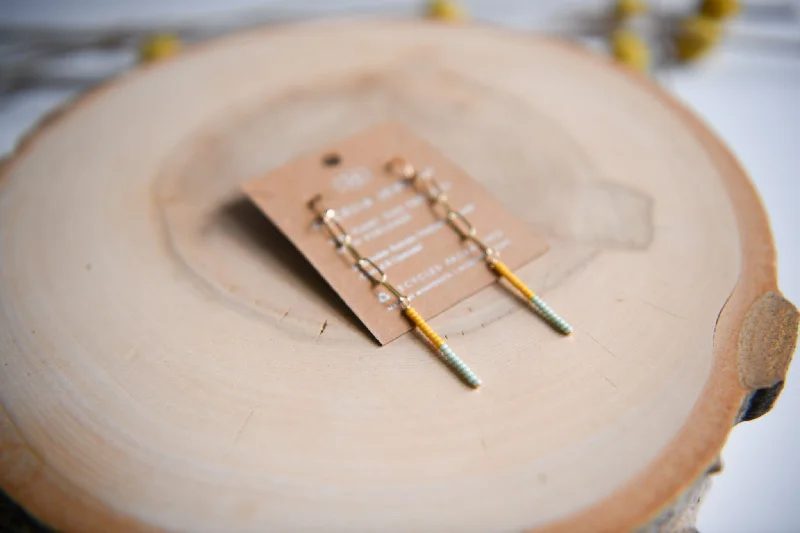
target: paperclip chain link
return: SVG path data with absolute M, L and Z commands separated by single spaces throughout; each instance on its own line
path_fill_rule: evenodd
M 430 170 L 426 169 L 419 171 L 400 157 L 395 157 L 388 162 L 387 169 L 391 172 L 397 174 L 410 181 L 423 193 L 431 204 L 444 209 L 444 215 L 447 221 L 462 239 L 473 242 L 483 253 L 485 259 L 489 265 L 493 265 L 497 260 L 498 253 L 479 238 L 476 229 L 464 214 L 452 207 L 443 189 Z

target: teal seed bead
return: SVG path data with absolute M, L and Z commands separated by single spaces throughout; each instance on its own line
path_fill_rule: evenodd
M 458 374 L 463 378 L 465 382 L 473 388 L 477 388 L 481 386 L 481 381 L 473 371 L 457 356 L 453 350 L 449 348 L 446 344 L 442 344 L 439 349 L 448 365 Z
M 568 323 L 553 311 L 547 303 L 537 296 L 533 296 L 530 301 L 538 310 L 550 325 L 557 330 L 566 335 L 572 334 L 573 328 Z

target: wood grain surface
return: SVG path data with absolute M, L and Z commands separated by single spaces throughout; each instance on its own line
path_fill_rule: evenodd
M 765 213 L 742 168 L 699 121 L 650 82 L 565 44 L 481 27 L 451 28 L 417 22 L 339 21 L 256 31 L 205 46 L 97 90 L 26 140 L 0 176 L 0 401 L 0 480 L 4 489 L 44 521 L 66 531 L 592 531 L 620 531 L 659 526 L 659 514 L 696 488 L 754 390 L 780 383 L 796 343 L 797 310 L 777 292 L 774 249 Z M 240 183 L 316 147 L 389 119 L 403 123 L 465 169 L 510 210 L 548 238 L 549 253 L 516 272 L 576 326 L 570 339 L 557 335 L 500 286 L 491 286 L 433 319 L 432 324 L 485 380 L 480 392 L 468 391 L 410 334 L 378 349 L 335 295 L 240 191 Z

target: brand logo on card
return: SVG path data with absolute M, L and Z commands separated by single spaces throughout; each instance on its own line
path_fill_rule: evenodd
M 344 192 L 363 187 L 372 180 L 373 176 L 372 172 L 367 167 L 358 167 L 360 168 L 351 169 L 337 174 L 332 180 L 332 184 L 335 189 L 340 192 Z

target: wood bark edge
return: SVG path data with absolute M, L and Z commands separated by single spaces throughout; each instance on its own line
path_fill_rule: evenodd
M 739 336 L 738 367 L 741 385 L 749 389 L 767 389 L 784 380 L 796 346 L 800 316 L 796 307 L 777 292 L 766 292 L 749 309 Z

